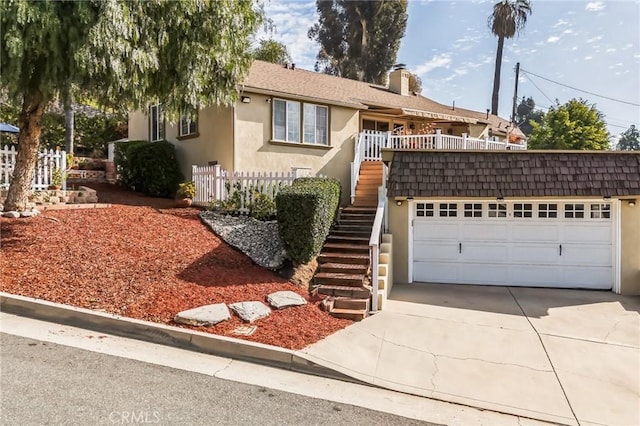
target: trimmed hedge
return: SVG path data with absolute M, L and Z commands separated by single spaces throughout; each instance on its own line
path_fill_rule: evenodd
M 170 198 L 174 197 L 179 185 L 184 179 L 178 164 L 174 145 L 165 141 L 154 142 L 142 141 L 133 141 L 116 144 L 115 155 L 115 161 L 119 175 L 120 182 L 128 188 L 153 196 Z
M 291 186 L 283 188 L 276 196 L 276 205 L 280 236 L 288 256 L 295 264 L 303 264 L 308 262 L 314 257 L 318 255 L 327 236 L 338 211 L 341 190 L 340 181 L 334 178 L 301 178 L 295 180 Z

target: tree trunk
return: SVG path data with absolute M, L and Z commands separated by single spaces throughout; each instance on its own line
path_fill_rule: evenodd
M 41 121 L 44 111 L 46 103 L 42 93 L 38 90 L 33 90 L 25 94 L 22 109 L 18 122 L 20 129 L 18 137 L 18 150 L 12 177 L 7 196 L 4 205 L 4 211 L 20 211 L 25 209 L 34 171 L 38 156 L 38 151 L 40 143 L 41 127 Z
M 501 70 L 501 66 L 503 51 L 504 41 L 504 37 L 500 36 L 498 38 L 498 45 L 496 55 L 494 78 L 491 109 L 491 113 L 498 116 L 499 100 L 500 78 Z
M 67 94 L 64 101 L 65 125 L 65 147 L 68 154 L 73 154 L 74 150 L 74 112 L 72 106 L 72 101 L 71 96 Z

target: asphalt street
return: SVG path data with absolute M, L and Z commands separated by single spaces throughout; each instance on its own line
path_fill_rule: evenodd
M 46 424 L 61 425 L 126 424 L 195 425 L 341 425 L 363 424 L 386 425 L 425 425 L 432 424 L 359 407 L 217 378 L 212 376 L 89 351 L 42 341 L 0 333 L 0 397 L 1 423 L 7 425 L 25 425 Z

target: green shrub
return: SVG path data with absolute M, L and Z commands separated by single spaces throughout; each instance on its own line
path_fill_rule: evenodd
M 171 143 L 164 141 L 155 142 L 141 141 L 116 144 L 116 162 L 121 181 L 125 186 L 152 196 L 171 198 L 175 195 L 180 183 L 184 179 L 179 167 L 175 152 L 175 148 Z
M 274 201 L 270 196 L 260 192 L 254 190 L 252 193 L 252 196 L 250 208 L 250 216 L 256 219 L 261 221 L 268 220 L 272 219 L 276 214 L 276 205 Z
M 307 263 L 314 257 L 318 255 L 334 220 L 339 206 L 341 188 L 339 180 L 332 178 L 303 178 L 295 180 L 291 186 L 283 188 L 276 197 L 276 204 L 279 227 L 279 232 L 288 256 L 294 263 L 299 264 Z
M 195 198 L 196 190 L 194 181 L 190 181 L 188 182 L 180 183 L 178 189 L 176 193 L 176 198 L 180 199 L 187 198 L 191 199 Z

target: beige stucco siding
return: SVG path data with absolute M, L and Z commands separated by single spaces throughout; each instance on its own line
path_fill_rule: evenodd
M 313 174 L 321 174 L 340 179 L 342 186 L 342 204 L 347 204 L 350 190 L 350 163 L 353 159 L 354 139 L 359 127 L 358 110 L 335 106 L 329 106 L 329 147 L 323 146 L 306 145 L 297 143 L 280 143 L 272 141 L 272 103 L 267 100 L 271 97 L 250 93 L 251 103 L 238 102 L 236 110 L 236 132 L 235 171 L 242 171 L 289 172 L 293 168 L 309 168 Z
M 186 179 L 190 180 L 192 165 L 204 166 L 216 160 L 224 169 L 233 170 L 234 166 L 233 159 L 233 107 L 207 107 L 199 110 L 198 123 L 198 135 L 180 140 L 178 136 L 178 124 L 165 122 L 165 139 L 175 145 L 177 157 L 182 171 Z M 129 140 L 149 140 L 149 130 L 148 115 L 142 111 L 137 111 L 129 114 Z
M 640 195 L 636 199 L 636 206 L 630 206 L 626 200 L 621 201 L 621 210 L 620 214 L 621 224 L 621 230 L 620 234 L 621 240 L 621 256 L 620 254 L 621 266 L 620 276 L 621 282 L 621 294 L 630 295 L 640 295 Z
M 403 201 L 401 206 L 397 206 L 396 202 L 392 199 L 389 199 L 388 216 L 389 233 L 393 235 L 392 256 L 393 265 L 392 268 L 392 279 L 394 284 L 401 283 L 408 283 L 409 279 L 408 275 L 409 237 L 410 228 L 409 227 L 408 217 L 409 211 L 408 209 L 409 201 Z

